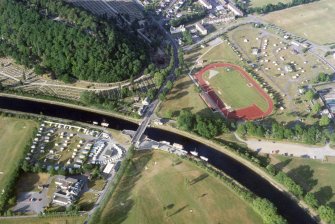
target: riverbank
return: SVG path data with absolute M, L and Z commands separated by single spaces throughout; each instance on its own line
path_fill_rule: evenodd
M 154 125 L 155 128 L 175 133 L 202 143 L 209 146 L 222 153 L 232 158 L 252 170 L 272 185 L 289 196 L 293 200 L 303 209 L 308 211 L 313 217 L 317 217 L 318 215 L 315 211 L 308 206 L 304 201 L 300 200 L 291 193 L 290 193 L 286 187 L 276 181 L 273 176 L 267 173 L 265 170 L 251 162 L 241 157 L 234 152 L 230 150 L 228 150 L 226 146 L 220 145 L 209 140 L 196 135 L 170 126 L 160 125 Z
M 200 155 L 209 158 L 209 163 L 215 167 L 221 170 L 233 178 L 260 197 L 267 199 L 274 203 L 280 213 L 291 223 L 316 223 L 306 211 L 284 191 L 280 190 L 267 180 L 252 169 L 245 165 L 244 160 L 239 161 L 226 154 L 219 151 L 206 142 L 201 139 L 195 140 L 194 136 L 189 137 L 179 134 L 176 130 L 170 131 L 162 130 L 148 127 L 147 131 L 148 137 L 156 141 L 164 141 L 175 142 L 183 145 L 187 151 L 197 149 Z M 65 119 L 92 124 L 92 121 L 104 122 L 108 122 L 111 128 L 119 130 L 135 130 L 139 127 L 137 124 L 110 116 L 104 115 L 100 113 L 96 113 L 62 106 L 27 100 L 4 97 L 0 97 L 0 108 L 7 109 L 27 113 L 42 114 L 58 118 Z
M 0 93 L 0 96 L 12 98 L 27 100 L 38 102 L 45 103 L 53 105 L 57 105 L 75 109 L 84 110 L 90 112 L 98 113 L 101 114 L 105 115 L 110 116 L 135 123 L 137 124 L 142 120 L 127 116 L 114 112 L 110 112 L 99 109 L 95 109 L 93 108 L 76 105 L 73 104 L 56 101 L 42 99 L 24 96 L 12 94 L 4 93 Z

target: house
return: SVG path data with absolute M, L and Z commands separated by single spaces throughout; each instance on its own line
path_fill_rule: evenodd
M 181 33 L 186 31 L 186 29 L 185 29 L 184 25 L 180 25 L 182 26 L 176 27 L 171 26 L 170 29 L 170 33 L 173 34 Z
M 81 180 L 76 180 L 78 179 L 63 176 L 59 176 L 61 177 L 56 178 L 55 183 L 57 187 L 58 190 L 54 193 L 52 202 L 59 205 L 63 206 L 67 206 L 73 203 L 79 195 L 81 191 L 84 184 L 85 183 Z
M 142 101 L 142 105 L 147 106 L 151 103 L 150 102 L 149 97 L 147 97 Z
M 257 48 L 252 48 L 252 54 L 257 56 L 258 55 L 260 50 Z
M 212 6 L 208 1 L 204 0 L 199 0 L 199 3 L 204 6 L 204 7 L 208 9 L 212 9 Z
M 202 24 L 198 22 L 198 23 L 195 24 L 196 29 L 203 35 L 207 35 L 207 30 Z
M 234 3 L 229 2 L 227 5 L 227 8 L 235 14 L 235 16 L 238 16 L 243 17 L 244 15 L 244 14 L 238 7 L 233 4 Z
M 55 182 L 56 186 L 58 186 L 60 188 L 65 190 L 72 186 L 74 184 L 78 182 L 78 180 L 73 178 L 63 176 L 59 176 L 61 177 L 56 178 Z

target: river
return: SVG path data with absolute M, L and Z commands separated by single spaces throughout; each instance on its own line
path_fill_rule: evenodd
M 198 154 L 208 158 L 210 164 L 220 169 L 259 196 L 269 200 L 278 208 L 278 212 L 292 224 L 307 224 L 318 223 L 310 217 L 310 215 L 285 193 L 279 190 L 252 170 L 234 159 L 212 148 L 194 140 L 177 134 L 159 129 L 152 128 L 148 128 L 145 133 L 151 139 L 159 141 L 168 141 L 172 143 L 178 143 L 183 145 L 185 149 L 190 151 L 195 149 L 200 153 Z M 29 113 L 40 114 L 92 124 L 93 121 L 110 123 L 109 127 L 113 129 L 120 130 L 126 129 L 131 130 L 136 130 L 138 125 L 128 121 L 105 115 L 93 112 L 90 112 L 58 105 L 39 102 L 23 99 L 11 98 L 0 96 L 0 108 Z

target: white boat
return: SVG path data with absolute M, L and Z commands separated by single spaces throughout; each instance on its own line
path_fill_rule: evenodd
M 110 126 L 109 125 L 108 123 L 104 122 L 103 123 L 102 121 L 101 126 L 106 127 Z
M 194 151 L 190 151 L 191 154 L 195 156 L 198 156 L 198 152 Z
M 208 158 L 203 156 L 200 156 L 200 160 L 201 159 L 207 162 L 208 160 Z
M 94 125 L 98 125 L 98 122 L 94 121 L 93 122 Z

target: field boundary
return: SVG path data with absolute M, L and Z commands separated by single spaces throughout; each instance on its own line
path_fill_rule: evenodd
M 203 91 L 202 95 L 203 93 L 213 100 L 205 103 L 212 106 L 211 107 L 221 111 L 225 116 L 230 119 L 234 119 L 253 120 L 263 118 L 270 115 L 274 109 L 274 105 L 272 100 L 270 97 L 259 85 L 243 68 L 234 64 L 228 63 L 218 62 L 220 63 L 215 63 L 207 65 L 194 75 L 196 79 Z M 220 67 L 227 67 L 235 70 L 239 72 L 258 92 L 267 101 L 268 107 L 264 113 L 257 105 L 253 104 L 250 106 L 243 108 L 241 108 L 231 111 L 227 108 L 224 103 L 211 87 L 207 85 L 205 79 L 204 81 L 203 75 L 209 70 L 215 68 Z

